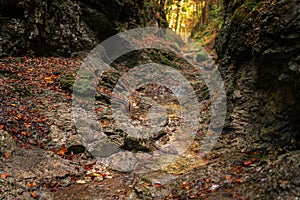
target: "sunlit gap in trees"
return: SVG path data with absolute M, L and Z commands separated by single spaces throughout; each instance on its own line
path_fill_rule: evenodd
M 210 19 L 209 14 L 211 6 L 216 6 L 221 7 L 222 3 L 222 0 L 166 0 L 164 6 L 167 18 L 169 24 L 169 28 L 178 33 L 182 38 L 185 42 L 191 35 L 195 28 L 198 29 L 202 26 L 208 23 Z

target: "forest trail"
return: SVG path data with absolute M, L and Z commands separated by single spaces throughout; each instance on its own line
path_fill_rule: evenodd
M 10 58 L 1 61 L 1 85 L 3 106 L 2 111 L 3 115 L 1 128 L 3 133 L 12 132 L 14 139 L 1 150 L 2 161 L 0 165 L 1 179 L 1 198 L 8 196 L 26 199 L 133 199 L 203 199 L 207 198 L 216 199 L 250 199 L 257 194 L 264 199 L 266 189 L 275 192 L 272 183 L 279 182 L 278 190 L 283 189 L 288 192 L 279 195 L 292 199 L 298 195 L 299 173 L 299 152 L 285 152 L 280 148 L 271 146 L 265 142 L 253 143 L 249 139 L 234 133 L 221 135 L 213 150 L 204 157 L 199 156 L 199 148 L 210 119 L 210 103 L 205 84 L 193 70 L 184 63 L 173 63 L 175 67 L 180 65 L 183 74 L 187 75 L 198 96 L 198 100 L 202 102 L 200 109 L 202 114 L 199 119 L 200 127 L 193 141 L 183 156 L 156 170 L 145 173 L 121 173 L 108 166 L 97 161 L 86 152 L 72 124 L 70 87 L 64 86 L 66 77 L 74 76 L 74 72 L 79 68 L 82 60 L 75 58 Z M 172 133 L 176 134 L 176 128 L 180 120 L 180 106 L 170 91 L 165 88 L 153 85 L 141 88 L 132 95 L 132 118 L 146 124 L 147 120 L 145 109 L 151 107 L 151 103 L 155 102 L 162 105 L 167 111 L 169 133 L 162 133 L 159 137 L 151 138 L 147 147 L 131 138 L 127 140 L 127 150 L 158 151 L 162 150 L 163 145 L 172 144 Z M 112 134 L 116 128 L 108 116 L 110 106 L 101 92 L 96 104 L 100 123 L 104 131 L 117 143 L 123 140 L 120 136 Z M 100 85 L 100 91 L 107 91 L 107 85 Z M 118 163 L 122 172 L 122 157 Z M 5 141 L 12 136 L 7 135 Z M 176 147 L 182 146 L 177 143 Z
M 193 199 L 277 199 L 298 200 L 300 192 L 300 103 L 300 58 L 299 53 L 300 31 L 300 0 L 245 0 L 200 0 L 155 0 L 135 1 L 131 0 L 53 1 L 45 0 L 5 1 L 1 2 L 0 15 L 1 23 L 0 42 L 0 97 L 1 107 L 0 130 L 0 199 Z M 226 92 L 226 118 L 221 135 L 217 139 L 208 129 L 214 107 L 209 87 L 211 82 L 203 81 L 199 71 L 173 53 L 147 48 L 141 51 L 134 51 L 115 60 L 108 71 L 102 74 L 98 85 L 90 87 L 92 73 L 98 75 L 98 69 L 79 77 L 77 72 L 88 52 L 103 40 L 121 31 L 149 27 L 170 27 L 186 41 L 189 34 L 208 49 L 216 53 L 217 70 L 222 78 Z M 183 75 L 191 87 L 186 87 L 182 90 L 176 86 L 186 82 L 174 81 L 170 88 L 157 84 L 141 85 L 130 92 L 129 101 L 124 101 L 126 86 L 134 86 L 135 81 L 129 80 L 127 75 L 136 66 L 144 64 L 147 60 L 168 66 Z M 206 54 L 198 48 L 191 53 L 181 49 L 182 39 L 176 40 L 179 45 L 171 45 L 157 41 L 157 36 L 137 41 L 139 46 L 157 43 L 180 51 L 189 58 L 201 58 L 205 67 Z M 103 57 L 112 55 L 132 43 L 126 41 L 107 46 L 108 53 Z M 213 149 L 206 151 L 202 149 L 204 138 L 214 139 Z M 156 71 L 147 74 L 158 76 L 167 81 L 172 81 L 172 77 Z M 112 102 L 119 106 L 118 114 L 130 110 L 130 115 L 114 115 Z M 88 94 L 74 104 L 74 94 Z M 136 129 L 136 124 L 143 125 L 147 129 Z M 181 122 L 188 122 L 190 126 L 180 127 Z M 194 116 L 193 120 L 185 120 L 184 116 Z M 92 114 L 87 112 L 92 101 Z M 137 68 L 139 73 L 144 73 L 143 68 Z M 180 93 L 191 89 L 195 92 Z M 74 122 L 78 116 L 84 119 Z M 81 86 L 78 80 L 85 80 Z M 222 126 L 214 126 L 214 131 Z M 118 83 L 120 88 L 113 90 Z M 76 92 L 72 93 L 75 85 Z M 118 80 L 125 81 L 119 84 Z

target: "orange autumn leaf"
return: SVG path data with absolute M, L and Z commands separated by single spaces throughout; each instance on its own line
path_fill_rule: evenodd
M 11 174 L 4 173 L 2 175 L 1 173 L 1 178 L 5 179 L 11 176 L 9 175 Z
M 35 182 L 29 183 L 31 182 L 27 182 L 26 186 L 29 187 L 36 187 L 37 185 L 37 183 Z
M 189 187 L 189 183 L 187 182 L 183 182 L 182 185 L 186 190 L 187 190 L 191 189 Z
M 5 153 L 4 155 L 6 159 L 10 157 L 10 153 Z
M 84 165 L 84 169 L 88 171 L 91 170 L 96 163 L 96 160 L 91 163 L 86 165 Z
M 104 110 L 104 108 L 102 107 L 100 107 L 96 109 L 96 112 L 100 112 Z
M 158 183 L 154 183 L 153 186 L 153 187 L 158 188 L 162 188 L 162 185 Z
M 33 71 L 34 69 L 35 68 L 31 68 L 27 70 L 29 73 Z
M 182 185 L 184 187 L 188 186 L 188 182 L 183 182 Z
M 238 178 L 234 180 L 234 183 L 241 183 L 243 181 L 239 178 Z
M 37 197 L 36 193 L 32 191 L 31 193 L 30 191 L 30 194 L 35 200 Z
M 24 126 L 27 128 L 29 128 L 31 125 L 27 123 L 24 123 Z
M 225 179 L 226 177 L 226 180 L 230 180 L 231 179 L 231 175 L 226 175 Z
M 237 173 L 241 173 L 242 171 L 242 167 L 240 166 L 234 166 L 233 169 L 234 172 Z
M 100 123 L 104 126 L 109 125 L 107 124 L 111 124 L 111 122 L 109 121 L 103 121 Z
M 32 187 L 32 185 L 29 181 L 26 185 L 28 187 Z
M 143 184 L 144 188 L 146 186 L 151 186 L 151 184 L 146 182 L 144 183 Z
M 66 147 L 64 146 L 59 150 L 58 154 L 61 155 L 65 155 L 68 151 Z
M 30 136 L 30 134 L 28 132 L 24 131 L 22 131 L 21 134 L 25 136 Z
M 17 120 L 19 120 L 23 117 L 22 113 L 18 113 L 16 117 L 15 115 L 15 119 Z
M 252 164 L 252 161 L 250 160 L 246 160 L 248 161 L 244 161 L 244 165 L 248 165 Z
M 226 189 L 227 194 L 228 193 L 231 193 L 233 191 L 230 189 Z
M 19 109 L 22 111 L 23 111 L 27 108 L 25 106 L 21 106 Z
M 52 76 L 46 77 L 44 79 L 48 84 L 52 84 L 55 82 L 53 80 L 57 78 L 58 77 L 54 75 L 50 75 Z
M 244 161 L 244 165 L 246 166 L 251 164 L 255 162 L 256 160 L 257 162 L 257 158 L 254 158 L 250 160 Z

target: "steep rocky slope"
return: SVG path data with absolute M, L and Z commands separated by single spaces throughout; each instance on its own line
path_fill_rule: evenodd
M 265 1 L 227 1 L 224 2 L 226 12 L 224 25 L 217 39 L 216 49 L 220 59 L 220 69 L 226 83 L 227 92 L 229 97 L 228 106 L 230 110 L 227 127 L 225 127 L 225 132 L 233 131 L 240 134 L 251 135 L 255 135 L 257 142 L 266 141 L 276 146 L 285 146 L 290 144 L 295 148 L 299 148 L 299 113 L 300 109 L 299 98 L 300 91 L 299 72 L 300 57 L 299 53 L 300 47 L 300 3 L 296 0 L 278 0 L 268 3 Z
M 148 26 L 157 26 L 165 23 L 164 19 L 160 18 L 156 13 L 158 9 L 148 1 L 116 0 L 111 1 L 99 0 L 79 1 L 63 0 L 1 0 L 0 15 L 1 24 L 0 35 L 0 57 L 8 55 L 22 55 L 26 54 L 43 55 L 59 55 L 68 56 L 73 52 L 85 50 L 89 50 L 96 46 L 99 42 L 120 31 L 132 28 Z

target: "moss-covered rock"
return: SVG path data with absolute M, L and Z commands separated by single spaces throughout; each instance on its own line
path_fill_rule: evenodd
M 61 86 L 62 89 L 67 90 L 71 92 L 73 91 L 73 86 L 75 81 L 75 77 L 71 74 L 66 75 L 61 76 L 61 78 L 59 79 Z
M 228 130 L 244 134 L 255 134 L 260 135 L 261 140 L 265 140 L 276 146 L 289 146 L 297 149 L 295 141 L 299 137 L 300 123 L 299 113 L 300 109 L 299 99 L 300 75 L 298 68 L 299 63 L 300 21 L 300 5 L 298 1 L 294 0 L 289 1 L 285 0 L 278 0 L 270 2 L 249 0 L 245 1 L 236 0 L 234 1 L 224 1 L 225 13 L 225 22 L 216 41 L 216 49 L 220 59 L 220 70 L 225 80 L 225 85 L 228 91 L 228 97 L 230 102 L 228 119 L 229 123 Z M 240 91 L 238 96 L 235 91 Z

